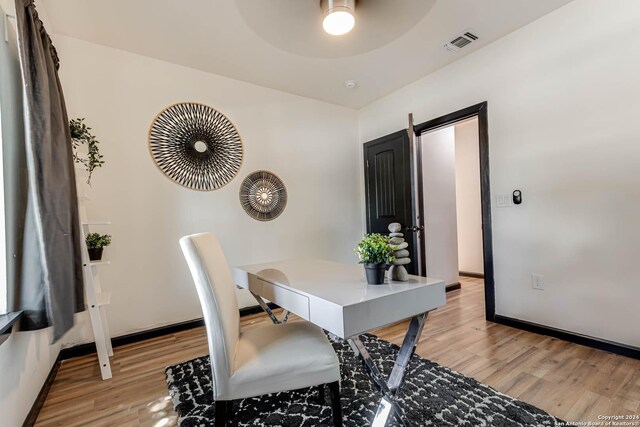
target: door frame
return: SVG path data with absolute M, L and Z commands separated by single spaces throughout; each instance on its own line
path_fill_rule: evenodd
M 418 137 L 425 132 L 452 125 L 463 120 L 474 117 L 478 117 L 479 142 L 481 201 L 483 246 L 484 280 L 485 308 L 486 320 L 495 321 L 495 292 L 492 233 L 489 158 L 488 109 L 485 101 L 414 126 L 414 137 Z M 424 225 L 424 208 L 421 143 L 415 143 L 417 181 L 419 225 Z M 424 231 L 418 243 L 420 247 L 420 263 L 426 271 L 425 235 Z

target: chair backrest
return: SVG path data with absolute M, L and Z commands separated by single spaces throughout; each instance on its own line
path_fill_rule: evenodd
M 201 304 L 206 326 L 213 377 L 213 389 L 214 399 L 227 394 L 229 385 L 229 378 L 232 372 L 234 355 L 240 332 L 239 311 L 234 283 L 224 254 L 217 238 L 212 233 L 202 233 L 183 237 L 180 244 L 194 280 Z

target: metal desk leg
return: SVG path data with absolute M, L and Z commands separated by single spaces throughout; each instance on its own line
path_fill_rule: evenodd
M 289 314 L 289 310 L 284 310 L 282 320 L 279 320 L 264 300 L 260 296 L 255 294 L 252 291 L 251 293 L 256 300 L 260 306 L 269 316 L 274 324 L 283 324 L 287 322 Z
M 406 368 L 415 350 L 416 344 L 421 334 L 428 313 L 424 313 L 412 318 L 397 357 L 393 368 L 388 380 L 386 380 L 373 361 L 361 340 L 359 336 L 351 338 L 348 341 L 355 354 L 361 357 L 369 375 L 383 395 L 378 407 L 372 426 L 377 427 L 381 427 L 386 425 L 389 415 L 393 414 L 402 425 L 409 426 L 411 425 L 409 421 L 405 419 L 404 413 L 397 400 L 397 395 L 403 379 Z
M 401 384 L 408 364 L 415 351 L 416 344 L 421 335 L 428 313 L 423 314 L 412 318 L 397 357 L 388 382 L 390 390 L 396 395 Z

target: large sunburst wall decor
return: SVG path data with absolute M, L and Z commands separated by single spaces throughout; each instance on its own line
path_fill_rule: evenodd
M 285 208 L 287 201 L 287 192 L 284 183 L 275 175 L 268 171 L 261 170 L 252 173 L 246 177 L 241 186 L 240 193 L 240 201 L 247 214 L 256 220 L 265 221 L 273 220 L 281 214 Z
M 230 182 L 237 174 L 241 166 L 243 158 L 243 144 L 235 127 L 223 114 L 208 106 L 197 103 L 178 103 L 165 109 L 156 116 L 150 128 L 149 141 L 151 155 L 162 172 L 171 179 L 181 185 L 197 190 L 206 191 L 218 189 Z

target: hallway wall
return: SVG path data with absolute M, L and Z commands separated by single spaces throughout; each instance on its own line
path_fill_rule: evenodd
M 478 119 L 474 118 L 455 125 L 455 182 L 458 249 L 458 267 L 460 271 L 480 274 L 484 273 L 483 258 L 482 225 L 479 150 L 479 140 Z

